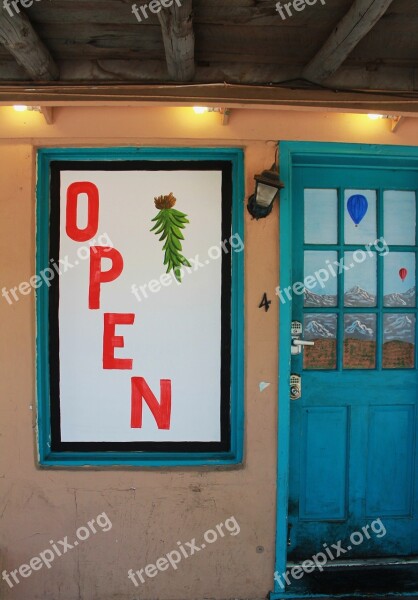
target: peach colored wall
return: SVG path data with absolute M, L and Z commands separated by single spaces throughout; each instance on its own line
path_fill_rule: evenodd
M 272 586 L 274 556 L 275 522 L 278 303 L 273 291 L 278 283 L 278 208 L 267 220 L 251 221 L 243 203 L 246 225 L 245 235 L 246 397 L 245 464 L 237 469 L 106 470 L 40 470 L 36 467 L 34 437 L 34 373 L 34 295 L 25 296 L 12 306 L 0 297 L 1 342 L 0 353 L 0 567 L 10 572 L 49 546 L 49 540 L 72 539 L 76 529 L 105 510 L 114 525 L 108 533 L 99 533 L 54 562 L 50 571 L 44 567 L 11 589 L 2 581 L 0 585 L 1 600 L 74 600 L 191 599 L 264 598 Z M 378 143 L 414 144 L 417 138 L 418 120 L 406 120 L 395 135 L 388 131 L 389 122 L 372 122 L 359 115 L 248 110 L 234 110 L 228 127 L 222 127 L 215 113 L 198 118 L 188 109 L 160 108 L 57 108 L 55 124 L 47 127 L 39 113 L 15 114 L 10 108 L 0 108 L 0 263 L 1 287 L 9 288 L 29 279 L 34 271 L 35 147 L 55 145 L 237 145 L 245 148 L 246 198 L 253 189 L 253 174 L 273 163 L 275 139 L 296 139 Z M 176 547 L 177 540 L 199 539 L 204 531 L 234 515 L 242 530 L 238 536 L 224 538 L 179 565 L 178 571 L 166 570 L 136 589 L 127 577 L 128 568 L 139 569 Z M 257 307 L 265 290 L 274 302 L 268 314 Z M 262 379 L 272 384 L 260 394 L 258 385 Z

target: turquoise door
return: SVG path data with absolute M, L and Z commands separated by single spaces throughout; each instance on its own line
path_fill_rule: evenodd
M 295 158 L 291 173 L 292 251 L 292 289 L 280 289 L 279 306 L 291 305 L 291 319 L 302 324 L 300 339 L 314 343 L 291 355 L 291 374 L 301 375 L 301 397 L 290 401 L 290 450 L 289 471 L 288 560 L 300 563 L 328 547 L 334 558 L 367 563 L 371 558 L 410 557 L 418 555 L 417 356 L 416 309 L 418 165 L 406 159 L 389 160 L 374 155 L 358 156 L 346 154 L 332 159 L 327 155 Z M 344 551 L 339 553 L 331 546 L 341 540 Z

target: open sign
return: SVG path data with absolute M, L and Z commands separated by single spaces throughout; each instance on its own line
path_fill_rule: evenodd
M 49 316 L 47 341 L 50 421 L 50 445 L 52 453 L 87 453 L 114 452 L 123 455 L 148 452 L 171 453 L 231 453 L 231 433 L 234 417 L 231 400 L 231 332 L 232 322 L 231 265 L 244 254 L 241 233 L 232 229 L 233 170 L 230 161 L 132 161 L 122 162 L 53 162 L 51 166 L 49 228 L 50 234 L 49 263 L 61 264 L 64 260 L 73 267 L 38 291 L 40 303 L 48 294 Z M 85 250 L 81 261 L 79 251 L 82 246 Z

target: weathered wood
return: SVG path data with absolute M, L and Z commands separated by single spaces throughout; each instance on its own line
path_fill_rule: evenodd
M 105 81 L 123 81 L 142 82 L 158 81 L 167 82 L 171 79 L 167 71 L 165 63 L 161 61 L 131 60 L 106 60 L 86 61 L 63 61 L 60 65 L 62 79 L 66 81 L 92 81 L 96 80 Z M 217 65 L 197 67 L 194 81 L 204 83 L 216 83 L 220 81 L 229 81 L 235 83 L 262 83 L 266 81 L 278 82 L 297 78 L 300 74 L 300 69 L 296 67 L 279 67 L 275 65 L 245 65 L 245 67 L 236 63 L 222 63 Z
M 113 60 L 105 60 L 93 61 L 64 61 L 60 62 L 61 77 L 65 82 L 76 81 L 107 81 L 132 82 L 166 82 L 170 81 L 165 64 L 161 61 Z M 376 90 L 406 92 L 418 92 L 418 68 L 402 68 L 382 65 L 373 69 L 365 67 L 342 67 L 329 81 L 329 87 L 336 89 Z M 294 87 L 302 86 L 301 71 L 297 66 L 284 66 L 256 64 L 242 66 L 236 63 L 221 63 L 213 66 L 197 66 L 195 74 L 194 83 L 217 83 L 221 81 L 237 84 L 257 84 L 261 85 L 266 82 L 278 84 L 291 80 Z
M 336 72 L 362 38 L 368 33 L 382 16 L 393 1 L 394 0 L 355 0 L 352 6 L 330 35 L 319 51 L 308 64 L 303 72 L 303 77 L 311 82 L 321 83 L 326 80 Z
M 193 31 L 197 42 L 195 52 L 195 83 L 272 84 L 289 84 L 297 88 L 305 65 L 316 52 L 334 26 L 346 14 L 352 0 L 339 0 L 321 7 L 319 0 L 315 6 L 308 6 L 284 20 L 276 13 L 274 0 L 193 0 Z M 49 0 L 34 3 L 26 12 L 36 24 L 36 31 L 54 57 L 61 71 L 61 81 L 140 83 L 168 83 L 176 78 L 167 72 L 166 55 L 158 15 L 148 10 L 148 17 L 139 23 L 132 12 L 132 0 Z M 415 47 L 418 4 L 415 0 L 397 0 L 389 11 L 352 52 L 341 68 L 326 80 L 326 86 L 337 89 L 417 91 L 418 74 Z M 26 73 L 0 43 L 0 82 L 29 81 Z M 149 0 L 136 0 L 138 6 L 149 5 Z M 24 55 L 30 62 L 34 55 L 29 49 Z M 7 15 L 7 9 L 0 8 L 0 16 Z M 160 13 L 167 15 L 168 8 L 162 7 Z M 15 15 L 11 20 L 14 24 L 19 15 Z
M 170 81 L 165 62 L 161 60 L 89 60 L 64 60 L 59 63 L 62 82 L 96 82 L 145 83 Z M 402 68 L 395 66 L 380 65 L 372 69 L 365 66 L 343 67 L 328 80 L 328 86 L 334 89 L 411 92 L 418 92 L 418 68 Z M 301 69 L 296 66 L 285 66 L 259 64 L 243 65 L 225 62 L 210 66 L 197 66 L 194 83 L 216 83 L 223 81 L 235 84 L 262 84 L 266 82 L 277 84 L 289 81 L 296 87 L 301 75 Z M 0 81 L 27 81 L 26 73 L 13 61 L 0 61 Z
M 164 45 L 168 72 L 171 78 L 175 81 L 190 81 L 194 78 L 195 69 L 194 46 L 194 37 L 192 17 L 192 0 L 173 0 L 172 6 L 167 8 L 162 8 L 158 14 L 158 18 L 160 22 Z
M 7 59 L 1 58 L 0 61 L 0 81 L 27 81 L 28 76 L 25 70 L 19 65 L 17 63 L 9 53 L 7 53 Z
M 327 86 L 336 89 L 344 89 L 373 91 L 377 90 L 405 92 L 418 92 L 418 68 L 414 68 L 382 65 L 374 68 L 360 66 L 356 67 L 343 67 L 337 71 L 337 73 L 327 80 Z
M 53 0 L 53 11 L 49 2 L 33 3 L 32 7 L 27 11 L 30 17 L 35 17 L 35 22 L 63 24 L 71 23 L 79 25 L 83 23 L 104 24 L 128 24 L 138 23 L 132 11 L 130 2 L 118 2 L 118 0 L 100 0 L 87 2 L 83 0 Z M 224 0 L 220 3 L 216 3 L 211 0 L 193 0 L 193 23 L 210 23 L 225 26 L 232 24 L 244 24 L 256 27 L 275 26 L 283 28 L 286 24 L 276 10 L 274 0 L 261 0 L 235 3 L 230 0 Z M 321 22 L 329 27 L 343 16 L 345 9 L 344 3 L 331 4 L 327 3 L 326 8 L 321 15 Z M 306 11 L 298 13 L 298 23 L 311 20 L 318 7 L 314 6 Z M 143 30 L 146 25 L 158 23 L 157 15 L 148 11 L 148 18 L 140 23 Z M 149 0 L 136 0 L 137 5 L 148 4 Z
M 8 104 L 13 103 L 62 106 L 69 102 L 75 105 L 90 105 L 97 103 L 102 106 L 132 106 L 136 104 L 143 106 L 152 106 L 159 103 L 166 105 L 181 106 L 193 106 L 198 105 L 234 108 L 255 107 L 291 107 L 297 110 L 314 108 L 318 109 L 343 110 L 362 112 L 376 112 L 377 108 L 381 112 L 387 114 L 401 114 L 413 116 L 418 115 L 418 98 L 407 98 L 393 94 L 341 91 L 337 93 L 326 89 L 315 90 L 283 88 L 272 86 L 247 86 L 226 84 L 206 85 L 187 84 L 169 85 L 157 84 L 153 85 L 111 84 L 94 85 L 46 84 L 31 83 L 30 87 L 21 85 L 12 86 L 6 85 L 0 86 L 0 103 Z
M 59 75 L 59 70 L 49 52 L 35 31 L 26 15 L 21 12 L 10 15 L 3 6 L 0 11 L 0 42 L 13 56 L 20 66 L 21 65 L 33 80 L 45 81 L 58 79 Z
M 199 46 L 195 53 L 197 61 L 223 62 L 270 63 L 292 64 L 298 63 L 303 66 L 316 49 L 323 36 L 322 28 L 319 32 L 314 25 L 311 29 L 312 35 L 305 39 L 302 47 L 300 40 L 305 34 L 306 28 L 295 23 L 292 28 L 278 32 L 276 27 L 256 28 L 229 23 L 222 27 L 215 25 L 197 25 L 193 22 L 194 37 L 199 40 Z M 70 23 L 50 24 L 38 23 L 37 28 L 39 34 L 54 54 L 62 59 L 91 58 L 123 58 L 152 59 L 165 57 L 165 50 L 159 24 L 153 25 L 148 20 L 143 23 L 133 23 L 129 25 L 113 24 L 81 23 L 76 27 Z

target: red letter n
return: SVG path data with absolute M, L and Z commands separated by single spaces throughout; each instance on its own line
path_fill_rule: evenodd
M 161 401 L 159 403 L 143 377 L 133 377 L 131 380 L 131 428 L 142 428 L 142 400 L 144 399 L 152 413 L 159 429 L 170 429 L 171 409 L 171 380 L 165 379 L 160 380 L 160 391 Z

